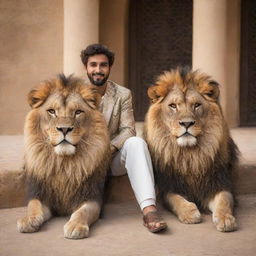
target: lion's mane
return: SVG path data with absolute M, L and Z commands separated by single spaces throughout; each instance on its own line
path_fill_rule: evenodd
M 56 79 L 46 81 L 29 93 L 28 99 L 32 109 L 26 117 L 24 133 L 25 137 L 25 170 L 28 188 L 28 194 L 29 198 L 38 198 L 49 207 L 53 213 L 61 215 L 71 214 L 83 202 L 87 200 L 94 200 L 101 202 L 105 178 L 109 160 L 109 141 L 106 124 L 102 114 L 96 109 L 99 102 L 99 96 L 93 88 L 85 85 L 83 81 L 77 78 L 71 76 L 67 78 L 62 74 Z M 72 136 L 78 141 L 76 145 L 74 154 L 66 155 L 56 154 L 53 147 L 49 141 L 44 125 L 49 122 L 46 116 L 44 107 L 50 97 L 56 97 L 54 104 L 59 104 L 69 98 L 69 104 L 77 103 L 81 101 L 85 110 L 86 118 L 80 122 L 71 118 L 67 119 L 78 129 Z M 79 129 L 83 126 L 85 131 L 79 140 L 75 138 L 79 136 Z M 50 127 L 56 132 L 55 127 Z
M 146 116 L 144 130 L 144 135 L 149 147 L 152 159 L 157 186 L 161 197 L 164 199 L 168 192 L 180 194 L 184 196 L 189 200 L 194 202 L 202 209 L 206 209 L 207 203 L 218 191 L 224 190 L 232 192 L 233 190 L 232 182 L 235 176 L 238 154 L 237 148 L 230 136 L 228 128 L 224 119 L 218 99 L 219 93 L 218 84 L 205 74 L 198 71 L 193 72 L 186 68 L 180 68 L 166 72 L 159 77 L 155 85 L 149 88 L 148 94 L 152 102 Z M 174 125 L 173 115 L 166 113 L 168 110 L 163 106 L 166 98 L 173 93 L 174 88 L 178 88 L 185 95 L 188 90 L 197 92 L 203 100 L 205 106 L 201 114 L 191 113 L 191 115 L 201 126 L 194 129 L 200 130 L 196 145 L 190 146 L 180 146 L 177 142 L 177 137 L 173 136 L 171 130 L 177 129 Z M 187 116 L 184 111 L 180 112 L 180 117 Z

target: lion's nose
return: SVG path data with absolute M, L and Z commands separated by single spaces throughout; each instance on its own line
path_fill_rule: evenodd
M 57 130 L 62 132 L 64 136 L 69 132 L 73 130 L 73 127 L 56 127 Z
M 180 125 L 185 127 L 187 129 L 195 124 L 195 121 L 179 121 L 179 123 Z

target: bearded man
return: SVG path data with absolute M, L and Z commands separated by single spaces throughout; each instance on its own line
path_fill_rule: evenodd
M 111 171 L 111 176 L 119 176 L 127 173 L 137 201 L 142 211 L 144 225 L 153 233 L 161 231 L 167 228 L 167 225 L 160 216 L 156 207 L 156 199 L 154 185 L 154 178 L 151 160 L 147 145 L 143 139 L 136 137 L 135 124 L 132 105 L 132 98 L 130 90 L 115 83 L 115 82 L 108 80 L 109 75 L 114 61 L 114 53 L 105 46 L 100 44 L 92 44 L 82 51 L 80 56 L 91 84 L 96 86 L 102 97 L 100 108 L 107 122 L 111 143 L 112 158 Z

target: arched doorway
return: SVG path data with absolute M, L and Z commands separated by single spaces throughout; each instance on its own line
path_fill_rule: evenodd
M 135 117 L 136 121 L 143 121 L 146 112 L 148 108 L 149 103 L 147 95 L 147 88 L 154 82 L 156 77 L 165 70 L 181 65 L 192 65 L 192 24 L 193 0 L 160 0 L 156 1 L 150 0 L 130 0 L 129 13 L 129 88 L 132 90 L 134 102 Z
M 241 18 L 241 60 L 240 83 L 240 124 L 243 126 L 256 126 L 256 63 L 256 1 L 252 0 L 245 0 L 241 2 L 241 11 L 242 9 Z

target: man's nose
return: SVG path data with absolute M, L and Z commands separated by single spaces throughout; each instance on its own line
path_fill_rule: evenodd
M 100 65 L 99 65 L 95 67 L 95 70 L 98 74 L 101 70 L 101 69 Z

